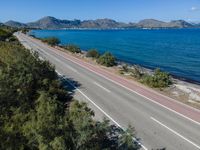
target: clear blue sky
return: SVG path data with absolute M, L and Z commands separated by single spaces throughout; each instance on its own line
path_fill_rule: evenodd
M 53 16 L 57 18 L 64 19 L 74 19 L 74 18 L 83 20 L 86 19 L 109 18 L 114 19 L 118 21 L 129 22 L 135 22 L 139 20 L 147 18 L 152 18 L 167 21 L 178 19 L 183 19 L 189 21 L 200 21 L 200 0 L 1 0 L 0 11 L 0 22 L 4 22 L 8 20 L 14 20 L 22 22 L 27 22 L 34 21 L 42 17 L 47 16 Z

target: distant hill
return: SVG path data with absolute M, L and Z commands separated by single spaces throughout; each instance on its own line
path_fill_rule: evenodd
M 27 25 L 23 23 L 18 22 L 10 20 L 10 21 L 5 22 L 4 24 L 11 27 L 22 28 L 27 27 Z
M 3 24 L 5 24 L 9 26 L 21 28 L 24 27 L 32 28 L 49 29 L 55 29 L 74 28 L 97 28 L 101 29 L 120 28 L 185 28 L 200 27 L 200 25 L 194 25 L 183 20 L 176 20 L 169 22 L 165 22 L 153 19 L 146 19 L 142 20 L 137 23 L 128 23 L 118 22 L 114 20 L 105 18 L 107 19 L 87 20 L 82 20 L 84 21 L 78 20 L 63 20 L 55 18 L 56 17 L 46 16 L 48 17 L 44 17 L 34 22 L 26 23 L 26 24 L 14 21 L 9 21 Z
M 106 19 L 88 20 L 81 21 L 79 20 L 63 20 L 57 19 L 53 17 L 47 16 L 49 17 L 45 17 L 35 22 L 30 23 L 26 24 L 30 27 L 34 28 L 51 29 L 69 28 L 115 28 L 120 27 L 121 23 L 115 21 L 110 19 Z
M 200 28 L 200 23 L 193 23 L 191 24 L 195 27 Z
M 187 22 L 183 20 L 175 20 L 173 21 L 172 21 L 166 24 L 168 24 L 168 27 L 179 28 L 190 28 L 194 26 L 192 24 Z
M 80 25 L 80 27 L 85 28 L 118 28 L 123 27 L 124 23 L 116 22 L 115 20 L 107 19 L 99 19 L 95 20 L 90 20 L 82 21 Z
M 153 19 L 146 19 L 139 21 L 136 25 L 137 27 L 144 28 L 159 28 L 166 27 L 166 23 L 164 22 Z
M 68 28 L 72 28 L 80 26 L 81 21 L 79 20 L 63 20 L 57 19 L 53 17 L 48 16 L 43 18 L 42 18 L 39 20 L 34 22 L 28 23 L 27 24 L 28 27 L 35 28 L 49 29 L 53 29 Z
M 153 19 L 146 19 L 144 20 L 143 20 L 137 23 L 137 26 L 143 28 L 189 28 L 193 27 L 193 25 L 183 20 L 176 20 L 169 22 L 165 22 Z

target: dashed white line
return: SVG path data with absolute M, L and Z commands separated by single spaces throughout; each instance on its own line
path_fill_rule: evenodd
M 181 138 L 188 142 L 197 148 L 200 149 L 200 146 L 188 139 L 183 136 L 177 132 L 167 126 L 156 119 L 152 117 L 150 117 L 152 120 L 156 122 L 170 131 Z
M 99 73 L 98 73 L 87 67 L 82 64 L 80 64 L 75 61 L 74 61 L 71 59 L 65 57 L 59 53 L 56 53 L 54 52 L 56 55 L 61 56 L 61 57 L 70 61 L 78 65 L 83 67 L 84 68 L 85 68 L 98 75 L 118 85 L 138 95 L 149 100 L 154 103 L 174 113 L 188 120 L 189 120 L 194 123 L 198 125 L 200 125 L 200 122 L 194 120 L 174 110 L 168 107 L 163 105 L 158 102 L 154 101 L 154 100 L 143 95 L 123 85 L 111 79 L 110 79 L 107 77 Z M 53 51 L 52 49 L 51 51 Z
M 114 81 L 108 78 L 103 75 L 99 74 L 88 68 L 86 68 L 93 72 L 113 82 L 133 92 L 137 94 L 150 100 L 155 103 L 156 103 L 161 106 L 181 116 L 187 119 L 188 119 L 193 122 L 199 124 L 199 122 L 192 120 L 192 119 L 185 116 L 165 106 L 152 100 L 152 99 L 147 98 L 147 97 L 136 92 L 122 85 L 121 84 Z M 159 124 L 166 128 L 172 132 L 186 141 L 190 143 L 199 149 L 200 149 L 200 146 L 191 141 L 180 134 L 172 129 L 168 127 L 159 121 L 152 117 L 150 118 Z M 85 97 L 94 105 L 100 110 L 112 121 L 118 126 L 122 128 L 123 129 L 119 124 L 106 113 L 97 105 L 86 95 L 79 89 L 72 84 L 70 83 L 74 88 L 75 88 Z M 79 65 L 81 65 L 75 62 L 70 59 L 67 60 L 69 60 Z M 148 149 L 142 145 L 141 146 L 146 150 Z M 63 56 L 59 54 L 61 56 L 64 58 Z
M 55 54 L 60 56 L 80 66 L 81 66 L 86 69 L 106 79 L 109 81 L 110 81 L 130 91 L 146 99 L 147 99 L 152 102 L 172 112 L 192 122 L 198 125 L 200 125 L 200 122 L 194 120 L 174 110 L 164 105 L 159 103 L 160 102 L 154 101 L 154 100 L 143 95 L 123 85 L 122 84 L 115 81 L 99 73 L 94 71 L 91 69 L 87 67 L 82 64 L 77 63 L 77 62 L 65 57 L 58 53 L 55 53 Z
M 198 125 L 200 125 L 200 122 L 194 120 L 174 110 L 168 107 L 163 105 L 164 104 L 160 104 L 159 102 L 154 101 L 154 100 L 143 95 L 123 85 L 111 79 L 110 79 L 107 77 L 99 73 L 98 73 L 87 67 L 82 64 L 77 63 L 77 62 L 72 60 L 72 59 L 67 58 L 62 55 L 58 53 L 53 52 L 57 55 L 60 56 L 61 56 L 61 57 L 70 61 L 78 65 L 83 67 L 84 68 L 85 68 L 98 75 L 118 85 L 138 95 L 149 100 L 154 103 L 174 113 L 188 120 L 189 120 L 194 123 Z M 51 51 L 53 51 L 52 49 Z
M 98 109 L 108 118 L 119 127 L 124 130 L 125 130 L 122 126 L 109 115 L 100 107 L 93 101 L 83 92 L 72 83 L 68 80 L 66 80 L 69 84 L 79 92 L 88 100 L 96 107 L 98 108 L 96 109 Z M 140 143 L 137 139 L 133 138 L 133 140 L 137 142 L 144 150 L 148 150 L 145 146 Z M 57 74 L 61 76 L 63 75 L 56 70 Z
M 94 82 L 94 84 L 98 86 L 109 93 L 111 92 L 111 91 L 99 84 L 100 83 Z

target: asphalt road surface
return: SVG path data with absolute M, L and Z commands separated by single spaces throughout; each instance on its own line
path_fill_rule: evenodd
M 80 85 L 73 85 L 74 82 L 70 81 L 76 90 L 75 96 L 89 103 L 89 104 L 95 112 L 97 117 L 101 118 L 103 116 L 107 117 L 112 122 L 122 128 L 126 128 L 130 124 L 134 126 L 137 132 L 137 137 L 141 138 L 142 149 L 165 148 L 168 150 L 200 150 L 200 111 L 175 101 L 159 94 L 134 82 L 126 80 L 103 69 L 97 66 L 92 65 L 63 52 L 55 49 L 44 44 L 39 41 L 21 33 L 17 33 L 15 34 L 24 46 L 34 51 L 38 51 L 41 58 L 48 60 L 55 65 L 57 72 L 71 80 L 77 81 Z

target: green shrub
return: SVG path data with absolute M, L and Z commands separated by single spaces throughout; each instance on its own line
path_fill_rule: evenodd
M 8 39 L 8 41 L 12 42 L 17 41 L 17 38 L 13 36 L 10 36 Z
M 154 75 L 151 75 L 145 74 L 142 78 L 141 82 L 148 85 L 148 86 L 156 88 L 163 88 L 167 87 L 172 84 L 172 82 L 169 74 L 165 72 L 163 72 L 159 69 L 157 69 L 154 71 Z
M 81 53 L 81 51 L 80 47 L 77 46 L 72 44 L 68 44 L 70 45 L 63 46 L 63 48 L 73 53 Z
M 105 52 L 103 55 L 98 58 L 97 63 L 98 63 L 105 66 L 110 67 L 116 65 L 116 58 L 109 52 Z
M 24 28 L 20 31 L 25 34 L 29 32 L 29 29 L 25 28 Z
M 86 57 L 99 58 L 100 54 L 99 53 L 96 49 L 92 49 L 88 51 L 86 55 Z
M 2 29 L 0 29 L 0 41 L 4 41 L 9 37 L 13 34 L 12 33 Z
M 54 37 L 50 37 L 42 39 L 42 41 L 52 46 L 55 46 L 59 44 L 60 42 L 60 40 L 58 38 Z

